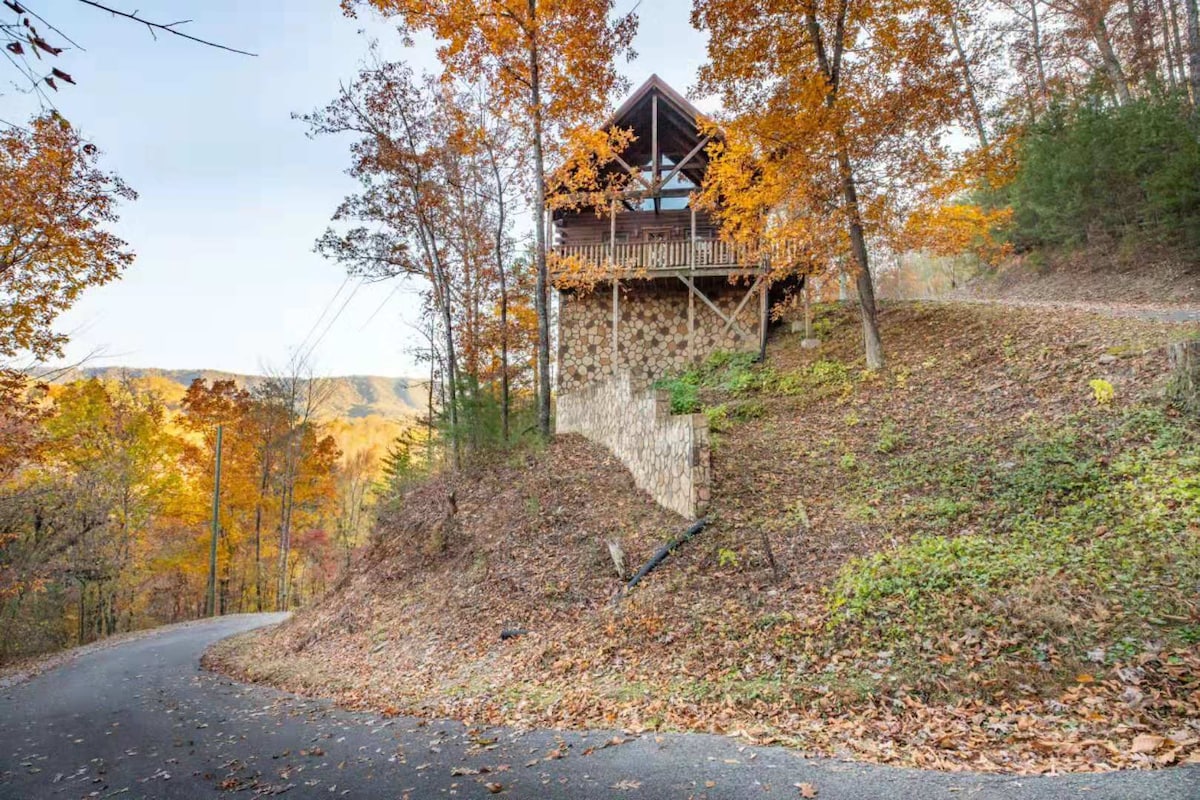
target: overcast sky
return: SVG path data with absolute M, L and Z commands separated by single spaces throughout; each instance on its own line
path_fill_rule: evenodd
M 266 364 L 281 364 L 309 333 L 346 279 L 340 267 L 317 256 L 312 247 L 341 198 L 354 187 L 343 171 L 348 163 L 346 140 L 306 138 L 304 125 L 290 117 L 328 102 L 361 61 L 370 37 L 380 38 L 385 56 L 405 59 L 418 68 L 436 68 L 430 46 L 404 51 L 389 27 L 379 21 L 343 18 L 337 0 L 289 0 L 284 4 L 241 0 L 159 0 L 135 5 L 126 0 L 110 2 L 154 20 L 192 19 L 188 32 L 257 53 L 256 59 L 233 55 L 160 34 L 156 42 L 144 29 L 68 0 L 30 0 L 30 7 L 86 49 L 67 51 L 58 64 L 78 81 L 53 96 L 56 106 L 104 151 L 104 166 L 119 173 L 141 196 L 123 209 L 118 231 L 138 255 L 121 281 L 87 292 L 59 326 L 72 334 L 69 358 L 103 351 L 93 364 L 257 372 Z M 418 341 L 411 326 L 417 319 L 415 285 L 398 291 L 389 283 L 365 286 L 352 297 L 313 355 L 318 369 L 325 374 L 417 375 L 411 352 Z M 654 73 L 686 93 L 704 56 L 704 38 L 689 25 L 690 0 L 650 0 L 639 5 L 638 59 L 620 66 L 635 86 Z M 20 123 L 37 110 L 36 100 L 13 89 L 14 71 L 1 70 L 0 119 Z M 350 292 L 349 285 L 332 307 L 335 312 Z

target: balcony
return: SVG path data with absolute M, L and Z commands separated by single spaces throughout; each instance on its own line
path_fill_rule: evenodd
M 761 271 L 760 257 L 747 247 L 733 244 L 717 238 L 698 238 L 639 242 L 568 244 L 554 247 L 553 252 L 561 258 L 579 262 L 583 265 L 598 267 L 614 264 L 619 272 L 639 273 L 651 277 L 680 274 L 711 275 L 752 274 Z

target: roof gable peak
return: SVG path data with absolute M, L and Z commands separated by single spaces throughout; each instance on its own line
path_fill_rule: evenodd
M 613 114 L 607 122 L 604 127 L 616 126 L 625 118 L 648 96 L 653 93 L 658 95 L 676 107 L 679 112 L 689 117 L 694 121 L 699 122 L 703 115 L 697 108 L 680 93 L 674 89 L 655 73 L 652 73 L 648 79 L 634 92 L 625 101 Z

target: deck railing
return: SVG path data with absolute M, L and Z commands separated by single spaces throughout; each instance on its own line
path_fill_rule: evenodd
M 759 266 L 759 258 L 750 248 L 715 238 L 698 238 L 647 242 L 633 242 L 574 244 L 556 246 L 553 251 L 562 258 L 577 259 L 585 264 L 598 266 L 612 263 L 622 269 L 652 272 L 657 270 L 676 271 L 694 266 L 698 269 L 750 269 Z

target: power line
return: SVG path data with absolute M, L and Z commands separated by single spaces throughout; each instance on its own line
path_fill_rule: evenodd
M 297 347 L 297 352 L 300 352 L 324 319 L 346 286 L 351 281 L 351 276 L 348 274 L 331 298 L 327 302 L 318 317 Z
M 365 281 L 361 280 L 353 289 L 318 337 L 304 354 L 300 361 L 305 361 L 316 349 L 330 331 L 347 307 Z
M 403 284 L 398 281 L 391 291 L 375 310 L 359 328 L 360 331 L 364 330 L 380 312 L 391 299 L 401 288 Z

